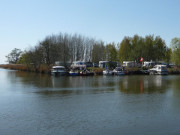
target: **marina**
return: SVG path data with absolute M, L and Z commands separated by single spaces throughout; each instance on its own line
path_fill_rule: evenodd
M 17 0 L 13 1 L 3 0 L 0 5 L 1 17 L 0 25 L 1 35 L 0 74 L 0 135 L 180 135 L 180 33 L 179 29 L 180 19 L 180 0 L 169 1 L 171 0 L 161 1 L 154 0 L 148 1 L 136 1 L 116 0 L 112 1 L 92 0 L 84 0 L 73 1 L 57 0 L 53 1 L 47 0 Z

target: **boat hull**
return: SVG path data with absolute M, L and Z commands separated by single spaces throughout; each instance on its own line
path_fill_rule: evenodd
M 80 74 L 77 72 L 69 72 L 69 75 L 72 76 L 78 76 Z
M 125 73 L 123 72 L 116 72 L 115 75 L 125 75 Z
M 105 70 L 104 72 L 103 70 L 103 75 L 112 75 L 113 73 L 114 72 Z
M 168 75 L 168 71 L 149 71 L 149 74 L 152 75 Z
M 63 76 L 67 75 L 67 72 L 51 72 L 52 75 L 57 76 Z

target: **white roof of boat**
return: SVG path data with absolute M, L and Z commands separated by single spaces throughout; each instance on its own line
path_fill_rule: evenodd
M 66 68 L 63 66 L 53 66 L 53 68 Z
M 166 67 L 166 65 L 163 65 L 159 64 L 154 66 L 159 66 L 162 67 L 160 66 Z

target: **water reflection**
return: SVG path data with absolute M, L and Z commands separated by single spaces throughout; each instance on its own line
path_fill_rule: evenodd
M 10 81 L 10 85 L 11 84 L 17 85 L 18 84 L 26 86 L 26 92 L 32 92 L 40 94 L 49 95 L 67 95 L 74 94 L 93 93 L 93 94 L 111 92 L 115 90 L 114 87 L 116 82 L 107 78 L 105 78 L 101 76 L 91 76 L 87 77 L 81 76 L 77 77 L 67 76 L 58 77 L 52 76 L 45 74 L 41 74 L 33 73 L 18 71 L 9 71 L 8 73 L 7 71 L 7 76 L 6 78 Z M 30 89 L 28 91 L 28 87 L 32 89 Z M 31 88 L 34 87 L 33 89 Z
M 164 76 L 160 76 L 156 75 L 158 76 L 128 76 L 124 77 L 124 79 L 119 81 L 119 90 L 124 93 L 130 94 L 131 93 L 135 94 L 144 93 L 149 93 L 158 92 L 162 93 L 165 92 L 166 88 L 167 88 L 167 84 L 171 83 L 168 80 L 164 79 L 163 80 Z
M 44 87 L 52 87 L 52 82 L 50 77 L 48 77 L 50 76 L 45 74 L 41 74 L 30 72 L 14 71 L 10 71 L 8 72 L 7 73 L 7 80 L 8 78 L 10 82 L 13 83 L 23 83 L 21 84 L 32 86 L 32 85 L 39 88 Z
M 115 92 L 113 91 L 118 90 L 122 93 L 131 94 L 152 93 L 156 92 L 160 93 L 164 93 L 168 88 L 171 84 L 172 86 L 173 84 L 174 92 L 180 93 L 179 91 L 180 85 L 180 77 L 162 76 L 158 75 L 154 76 L 121 76 L 123 77 L 117 76 L 92 76 L 86 77 L 82 76 L 76 77 L 69 76 L 71 77 L 56 77 L 44 74 L 40 74 L 32 73 L 17 71 L 10 71 L 8 72 L 7 73 L 7 77 L 12 84 L 21 84 L 25 85 L 29 87 L 34 87 L 34 89 L 31 89 L 30 92 L 36 92 L 40 94 L 49 95 L 57 94 L 62 95 L 77 94 L 90 93 L 94 94 L 106 92 Z
M 77 94 L 90 93 L 95 94 L 114 91 L 115 82 L 110 82 L 105 79 L 101 77 L 91 77 L 93 76 L 86 77 L 82 76 L 76 77 L 69 76 L 71 77 L 57 77 L 51 76 L 51 77 L 53 92 L 47 92 L 48 94 L 52 93 L 51 94 L 55 93 L 62 94 L 66 95 L 67 93 L 70 94 Z
M 172 79 L 173 93 L 174 96 L 176 97 L 180 97 L 180 77 L 178 76 L 174 76 Z

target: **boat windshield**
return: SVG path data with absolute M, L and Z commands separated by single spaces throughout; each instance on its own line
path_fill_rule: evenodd
M 162 67 L 162 70 L 167 70 L 167 67 Z
M 63 67 L 54 67 L 53 70 L 65 70 L 65 68 Z

